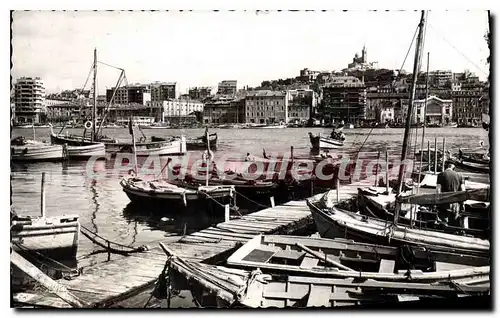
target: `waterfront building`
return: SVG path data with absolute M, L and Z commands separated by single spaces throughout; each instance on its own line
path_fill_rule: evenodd
M 285 91 L 255 90 L 257 91 L 249 91 L 246 96 L 245 101 L 245 122 L 249 123 L 261 124 L 288 123 L 288 111 L 289 93 Z
M 237 92 L 237 81 L 235 80 L 224 80 L 218 84 L 218 87 L 217 94 L 228 95 L 235 95 Z
M 416 111 L 414 113 L 414 122 L 419 123 L 423 123 L 425 119 L 426 125 L 436 125 L 443 126 L 451 124 L 453 121 L 453 101 L 450 99 L 442 99 L 438 97 L 434 96 L 429 96 L 427 100 L 427 104 L 425 112 L 424 111 L 425 99 L 414 100 L 414 106 Z
M 194 115 L 198 113 L 203 113 L 204 107 L 204 103 L 195 100 L 183 99 L 173 99 L 175 100 L 156 101 L 152 101 L 147 104 L 150 109 L 151 107 L 152 113 L 156 113 L 155 120 L 163 122 L 169 122 L 178 121 L 177 119 Z
M 176 82 L 160 82 L 156 81 L 158 82 L 151 83 L 150 88 L 151 86 L 151 101 L 163 101 L 176 99 Z
M 211 92 L 212 88 L 210 87 L 191 87 L 193 88 L 189 88 L 188 93 L 189 98 L 193 100 L 197 100 L 202 101 L 211 96 Z
M 344 121 L 347 123 L 355 123 L 366 119 L 366 88 L 363 82 L 352 76 L 337 76 L 339 77 L 334 77 L 326 84 L 322 88 L 322 99 L 321 112 L 325 121 L 330 123 Z
M 123 105 L 127 104 L 134 103 L 145 105 L 151 100 L 151 89 L 149 85 L 137 84 L 133 84 L 127 86 L 119 87 L 116 91 L 113 101 L 113 104 Z M 114 89 L 114 88 L 106 90 L 106 102 L 110 102 L 113 95 Z
M 15 120 L 18 124 L 29 123 L 39 124 L 44 118 L 44 113 L 43 111 L 44 107 L 45 91 L 42 79 L 39 77 L 31 78 L 33 77 L 20 77 L 15 84 L 14 98 L 15 108 Z
M 300 123 L 307 122 L 311 117 L 317 105 L 317 94 L 311 89 L 292 89 L 288 91 L 288 95 L 289 99 L 288 104 L 288 123 Z

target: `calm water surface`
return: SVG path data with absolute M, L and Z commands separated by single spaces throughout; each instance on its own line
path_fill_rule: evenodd
M 46 215 L 79 214 L 81 224 L 108 239 L 117 242 L 136 246 L 163 239 L 167 236 L 182 235 L 184 227 L 190 232 L 204 228 L 221 220 L 207 215 L 169 216 L 166 222 L 160 219 L 166 215 L 160 211 L 152 211 L 131 205 L 129 200 L 119 185 L 119 176 L 111 172 L 112 162 L 102 162 L 106 174 L 106 178 L 92 179 L 86 175 L 86 162 L 12 164 L 13 207 L 19 215 L 38 215 L 40 208 L 40 187 L 41 173 L 46 171 Z M 291 145 L 297 155 L 308 155 L 310 150 L 308 131 L 330 135 L 331 129 L 313 128 L 290 128 L 288 129 L 215 129 L 210 130 L 218 133 L 219 145 L 216 155 L 225 154 L 245 154 L 249 152 L 261 157 L 263 147 L 268 154 L 289 153 Z M 389 152 L 400 153 L 404 129 L 357 129 L 345 130 L 346 140 L 345 152 L 356 152 L 369 134 L 362 151 L 378 151 L 387 145 Z M 477 148 L 481 140 L 488 149 L 488 133 L 481 128 L 427 128 L 425 146 L 430 139 L 432 148 L 436 136 L 438 140 L 438 148 L 442 148 L 442 138 L 446 137 L 446 149 Z M 203 129 L 176 130 L 171 129 L 152 129 L 143 131 L 146 135 L 167 136 L 183 134 L 187 136 L 199 136 L 205 133 Z M 129 141 L 128 129 L 104 129 L 105 135 Z M 82 236 L 80 240 L 79 258 L 92 252 L 95 248 L 91 242 Z M 33 138 L 33 129 L 13 129 L 12 137 L 22 136 Z M 36 140 L 50 140 L 50 129 L 42 128 L 36 130 Z M 194 152 L 190 155 L 201 157 L 201 152 Z M 68 131 L 78 134 L 82 130 L 76 129 Z

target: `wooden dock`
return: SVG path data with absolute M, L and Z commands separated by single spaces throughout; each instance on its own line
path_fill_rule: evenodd
M 167 258 L 156 241 L 155 246 L 145 252 L 131 254 L 127 256 L 112 256 L 110 261 L 103 262 L 84 268 L 82 274 L 69 280 L 63 279 L 56 281 L 81 301 L 87 307 L 122 307 L 135 308 L 144 306 L 149 297 L 154 285 L 164 268 Z M 293 201 L 246 215 L 182 237 L 173 241 L 162 242 L 171 250 L 179 256 L 192 261 L 212 261 L 221 260 L 228 256 L 234 250 L 238 243 L 243 243 L 259 234 L 298 234 L 313 225 L 312 217 L 304 199 L 303 201 Z M 46 293 L 42 294 L 30 293 L 19 293 L 13 295 L 13 300 L 23 306 L 69 308 L 70 306 L 54 294 Z M 345 199 L 356 193 L 358 187 L 371 185 L 372 181 L 364 180 L 349 185 L 341 186 L 339 192 L 339 200 Z

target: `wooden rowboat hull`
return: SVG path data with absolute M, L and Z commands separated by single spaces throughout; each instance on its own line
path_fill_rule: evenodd
M 59 145 L 25 145 L 21 146 L 11 146 L 11 160 L 14 161 L 24 162 L 45 161 L 62 161 L 64 158 L 63 147 Z
M 16 251 L 21 252 L 26 250 L 35 251 L 49 257 L 57 259 L 71 259 L 76 258 L 80 229 L 80 224 L 78 220 L 78 216 L 63 216 L 65 217 L 34 218 L 27 221 L 22 220 L 18 221 L 14 221 L 14 223 L 11 227 L 11 238 L 12 246 Z

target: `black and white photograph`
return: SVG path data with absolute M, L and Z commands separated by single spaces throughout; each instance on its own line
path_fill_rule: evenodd
M 337 10 L 188 9 L 178 10 L 10 10 L 10 307 L 22 312 L 26 309 L 127 308 L 131 309 L 218 308 L 246 309 L 268 308 L 378 309 L 459 309 L 491 310 L 493 218 L 491 208 L 493 110 L 492 60 L 495 13 L 487 9 Z

